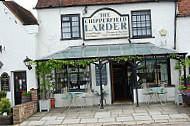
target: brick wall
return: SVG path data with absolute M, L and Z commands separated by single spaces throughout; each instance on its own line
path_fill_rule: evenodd
M 23 103 L 24 104 L 17 105 L 13 107 L 13 122 L 14 124 L 18 124 L 20 123 L 32 115 L 37 112 L 38 107 L 38 103 L 37 90 L 35 90 L 34 92 L 33 90 L 32 96 L 32 100 L 31 102 Z
M 179 11 L 178 15 L 190 15 L 190 0 L 180 0 L 178 3 L 178 11 Z

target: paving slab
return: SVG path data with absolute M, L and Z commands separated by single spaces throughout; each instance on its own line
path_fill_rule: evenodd
M 137 120 L 141 121 L 144 120 L 144 121 L 147 120 L 151 120 L 153 119 L 149 116 L 144 116 L 146 115 L 142 116 L 134 116 L 134 119 Z
M 44 121 L 47 120 L 54 120 L 59 116 L 45 116 L 40 119 Z
M 148 113 L 134 113 L 131 115 L 136 116 L 148 116 Z
M 154 120 L 156 124 L 157 123 L 168 123 L 170 121 L 166 120 Z
M 116 121 L 114 117 L 110 118 L 102 118 L 98 119 L 98 122 L 104 122 L 102 123 L 109 122 L 115 122 Z
M 153 120 L 166 120 L 171 118 L 167 115 L 152 115 Z
M 80 119 L 65 119 L 62 124 L 73 124 L 74 122 L 74 124 L 78 123 L 79 125 Z
M 123 122 L 123 125 L 136 125 L 136 122 L 134 121 L 126 121 L 128 122 Z
M 27 124 L 30 125 L 44 125 L 45 121 L 31 121 Z
M 151 124 L 155 122 L 151 120 L 152 121 L 137 121 L 136 124 L 138 125 L 147 124 L 145 125 L 150 124 Z
M 89 119 L 82 119 L 80 123 L 97 123 L 98 121 L 98 119 L 96 118 L 91 118 Z
M 33 117 L 29 117 L 28 120 L 30 121 L 34 120 L 32 121 L 38 121 L 43 117 L 39 116 L 31 116 Z
M 25 126 L 31 121 L 25 121 L 21 123 L 20 126 Z
M 62 123 L 64 121 L 62 120 L 48 120 L 44 123 L 47 125 L 48 124 L 49 125 L 53 124 L 54 126 L 56 124 L 57 125 Z
M 65 119 L 65 117 L 57 117 L 56 120 L 61 120 Z
M 170 114 L 169 116 L 173 119 L 188 118 L 189 118 L 187 114 Z
M 170 119 L 169 122 L 187 122 L 187 119 Z
M 96 112 L 95 114 L 95 118 L 103 118 L 110 117 L 110 112 Z
M 161 115 L 162 113 L 158 111 L 153 112 L 155 111 L 153 111 L 148 113 L 151 115 Z
M 116 121 L 118 122 L 123 121 L 121 122 L 129 121 L 133 121 L 135 119 L 132 117 L 116 117 Z

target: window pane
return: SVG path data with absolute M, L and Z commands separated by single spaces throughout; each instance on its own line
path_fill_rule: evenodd
M 73 32 L 73 37 L 79 37 L 79 33 L 77 32 Z
M 146 20 L 150 20 L 150 15 L 146 15 Z
M 63 33 L 63 38 L 71 38 L 71 34 L 69 33 Z
M 68 22 L 63 22 L 62 25 L 64 27 L 70 27 L 70 23 Z
M 72 27 L 72 31 L 75 32 L 75 31 L 79 31 L 79 28 L 77 27 Z
M 74 16 L 73 18 L 72 16 L 72 21 L 79 21 L 79 17 L 78 16 Z
M 63 28 L 63 32 L 72 32 L 70 30 L 70 26 L 69 28 Z
M 79 22 L 72 22 L 72 26 L 79 26 Z
M 69 17 L 64 16 L 63 18 L 62 16 L 62 21 L 69 21 L 70 20 Z
M 132 21 L 136 21 L 136 16 L 132 16 Z

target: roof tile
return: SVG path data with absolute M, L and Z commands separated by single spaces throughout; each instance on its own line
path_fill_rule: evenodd
M 17 2 L 11 1 L 3 1 L 3 3 L 16 17 L 20 20 L 23 25 L 37 25 L 38 23 L 36 19 L 32 14 L 32 13 L 16 3 Z
M 125 3 L 140 2 L 155 2 L 159 0 L 38 0 L 38 2 L 36 6 L 37 9 L 48 8 L 62 7 L 75 6 L 89 5 L 100 4 L 110 4 L 117 3 L 115 4 L 120 3 Z

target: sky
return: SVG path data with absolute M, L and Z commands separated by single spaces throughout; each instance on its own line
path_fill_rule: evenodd
M 11 0 L 14 1 L 26 9 L 32 12 L 35 17 L 37 18 L 37 13 L 35 9 L 33 9 L 35 6 L 37 2 L 37 0 Z

